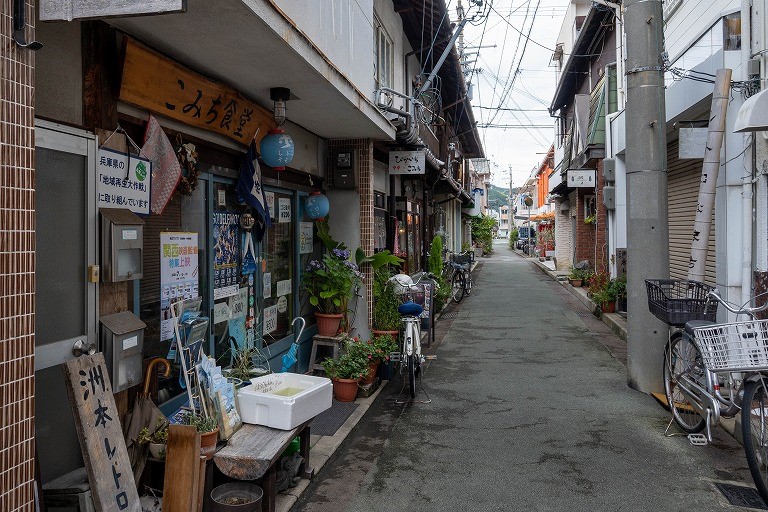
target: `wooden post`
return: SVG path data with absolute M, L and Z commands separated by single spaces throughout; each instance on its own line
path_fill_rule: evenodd
M 720 154 L 723 141 L 732 70 L 725 68 L 717 71 L 711 108 L 707 141 L 705 151 L 696 213 L 692 236 L 691 253 L 689 264 L 688 280 L 704 281 L 712 214 L 714 207 L 717 180 L 720 163 Z
M 184 425 L 169 425 L 169 433 L 164 477 L 163 500 L 163 512 L 193 512 L 197 510 L 199 492 L 200 454 L 200 435 L 194 426 Z

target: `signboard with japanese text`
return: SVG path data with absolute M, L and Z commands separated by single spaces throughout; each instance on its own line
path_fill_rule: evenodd
M 174 338 L 173 322 L 170 312 L 170 304 L 179 300 L 199 297 L 198 237 L 198 233 L 172 232 L 160 232 L 160 253 L 161 325 L 160 340 L 166 340 Z
M 238 213 L 225 211 L 213 211 L 213 236 L 215 241 L 214 250 L 214 300 L 238 294 L 240 274 L 238 268 L 240 257 L 240 247 L 241 233 Z
M 100 352 L 93 355 L 79 357 L 62 364 L 66 387 L 88 477 L 91 494 L 96 510 L 103 512 L 142 512 L 131 465 L 123 435 L 120 420 L 103 354 Z
M 39 4 L 39 17 L 41 21 L 69 21 L 81 19 L 116 17 L 186 12 L 187 0 L 112 0 L 108 1 L 98 0 L 65 0 L 63 1 L 44 1 Z
M 263 333 L 268 334 L 276 330 L 277 326 L 277 322 L 278 306 L 274 305 L 264 309 L 264 322 Z
M 272 286 L 271 273 L 263 273 L 263 298 L 267 299 L 272 297 Z
M 596 185 L 596 170 L 579 170 L 569 169 L 567 172 L 567 186 L 575 188 L 581 187 L 594 188 Z
M 279 198 L 278 201 L 279 209 L 278 216 L 279 214 L 278 221 L 280 223 L 287 223 L 291 222 L 291 198 Z
M 312 252 L 313 246 L 313 242 L 314 226 L 312 222 L 300 222 L 300 239 L 299 243 L 300 249 L 300 254 L 308 254 Z
M 150 199 L 152 163 L 147 159 L 104 148 L 99 148 L 97 157 L 98 187 L 98 207 L 113 208 L 125 208 L 135 213 L 148 215 L 150 211 Z
M 286 280 L 278 281 L 276 287 L 276 296 L 279 297 L 285 295 L 291 294 L 291 279 Z
M 396 175 L 421 175 L 425 174 L 425 151 L 390 151 L 389 156 L 389 174 Z
M 271 218 L 277 218 L 278 213 L 275 209 L 275 194 L 272 192 L 265 191 L 264 196 L 265 194 L 268 210 Z
M 190 125 L 219 133 L 248 146 L 256 134 L 256 143 L 272 129 L 276 127 L 272 112 L 240 95 L 235 89 L 212 81 L 149 49 L 127 37 L 119 99 Z

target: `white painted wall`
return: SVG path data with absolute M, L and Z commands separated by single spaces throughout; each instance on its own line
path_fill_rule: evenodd
M 307 35 L 320 50 L 342 73 L 348 77 L 363 94 L 370 97 L 374 88 L 373 65 L 374 46 L 373 23 L 374 0 L 329 0 L 317 1 L 295 0 L 274 0 L 277 5 L 303 33 Z M 392 10 L 391 1 L 388 9 Z
M 703 35 L 707 32 L 718 19 L 727 14 L 740 10 L 741 6 L 740 0 L 683 0 L 682 4 L 666 19 L 664 32 L 665 40 L 665 48 L 669 55 L 670 60 L 673 64 L 692 45 Z

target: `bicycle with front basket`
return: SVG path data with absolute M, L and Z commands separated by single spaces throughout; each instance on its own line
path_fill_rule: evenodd
M 768 308 L 768 304 L 757 307 L 736 306 L 724 300 L 716 289 L 695 281 L 681 280 L 646 280 L 649 310 L 672 328 L 665 350 L 663 373 L 666 400 L 675 422 L 687 434 L 692 444 L 703 445 L 712 440 L 712 427 L 718 425 L 721 418 L 741 415 L 743 442 L 745 453 L 753 480 L 761 497 L 768 503 L 768 320 L 755 320 L 755 314 Z M 747 315 L 751 320 L 718 324 L 714 322 L 718 304 L 738 316 Z

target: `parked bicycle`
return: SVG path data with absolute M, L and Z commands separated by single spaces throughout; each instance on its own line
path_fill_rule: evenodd
M 400 362 L 400 372 L 403 377 L 408 376 L 408 388 L 411 399 L 416 398 L 417 384 L 421 378 L 423 373 L 422 369 L 426 359 L 422 352 L 421 341 L 421 316 L 423 312 L 423 307 L 414 301 L 414 294 L 423 290 L 419 285 L 422 279 L 434 277 L 427 272 L 422 272 L 415 275 L 415 282 L 412 277 L 405 274 L 398 274 L 389 279 L 395 284 L 395 292 L 402 297 L 403 303 L 398 307 L 398 311 L 402 317 L 403 329 L 401 352 L 390 353 L 390 362 Z
M 675 421 L 688 436 L 692 444 L 704 445 L 712 440 L 712 427 L 718 425 L 721 417 L 733 417 L 741 412 L 743 444 L 750 471 L 758 491 L 763 499 L 768 503 L 768 320 L 755 320 L 755 314 L 768 308 L 768 304 L 757 307 L 736 306 L 724 300 L 716 289 L 695 281 L 679 280 L 646 280 L 649 310 L 672 328 L 665 351 L 663 373 L 666 398 Z M 738 316 L 747 315 L 751 320 L 718 324 L 714 322 L 718 304 Z
M 450 258 L 447 264 L 447 268 L 450 273 L 451 293 L 452 299 L 457 303 L 461 302 L 465 294 L 470 295 L 472 291 L 472 285 L 471 266 L 474 254 L 471 250 L 463 253 L 450 253 Z

